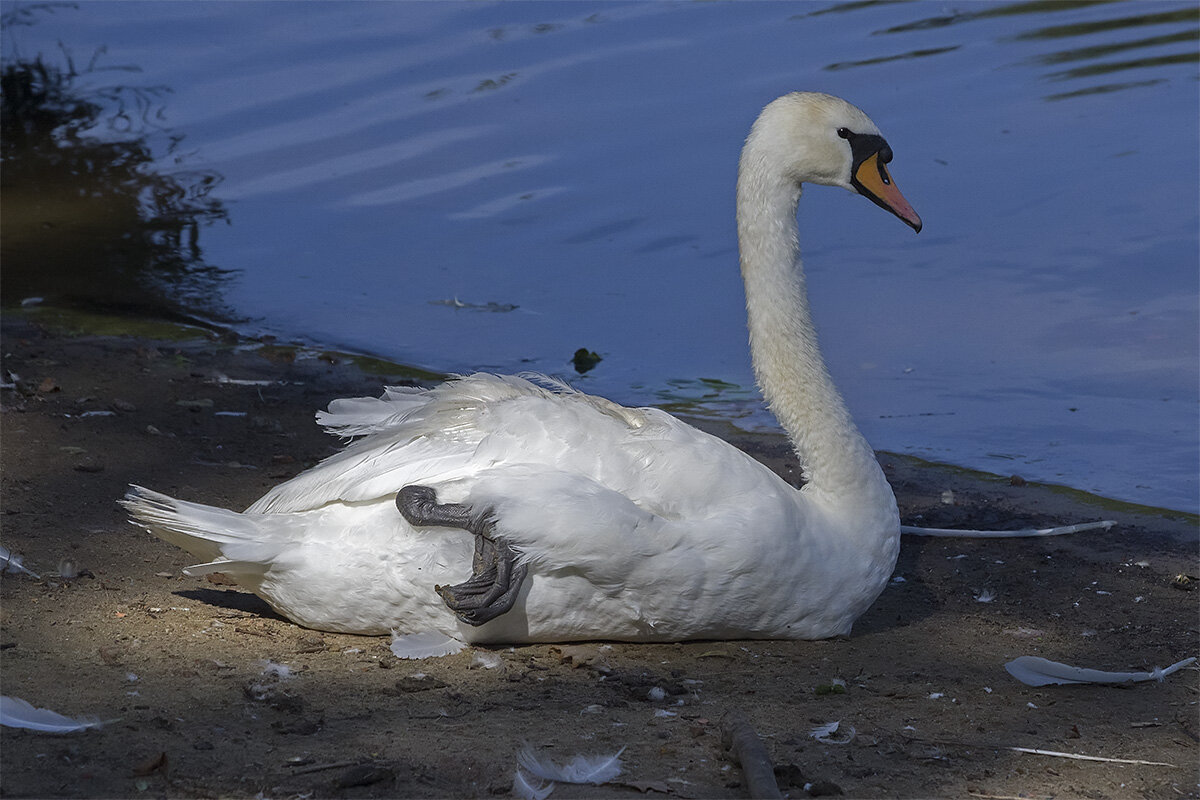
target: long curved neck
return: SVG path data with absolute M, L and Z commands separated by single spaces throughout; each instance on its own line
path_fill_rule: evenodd
M 801 191 L 798 183 L 775 174 L 749 144 L 742 156 L 737 195 L 737 219 L 741 265 L 746 294 L 752 360 L 758 382 L 770 408 L 794 444 L 810 491 L 853 502 L 890 498 L 892 493 L 869 445 L 856 428 L 820 354 L 807 297 L 803 270 L 799 258 L 796 212 Z

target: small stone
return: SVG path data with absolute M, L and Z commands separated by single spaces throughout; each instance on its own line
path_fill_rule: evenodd
M 298 735 L 302 736 L 311 735 L 317 733 L 323 725 L 323 720 L 302 719 L 292 723 L 286 723 L 279 721 L 272 723 L 272 728 L 278 733 L 282 735 Z
M 808 791 L 810 797 L 821 797 L 839 795 L 843 795 L 844 791 L 841 787 L 830 781 L 825 780 L 815 782 L 809 786 Z
M 274 709 L 285 712 L 298 714 L 302 712 L 304 707 L 304 699 L 290 690 L 280 688 L 267 682 L 257 681 L 252 681 L 243 686 L 243 693 L 246 699 L 258 703 L 263 703 Z
M 107 646 L 98 649 L 99 656 L 104 663 L 111 666 L 121 664 L 125 649 L 120 646 Z
M 430 675 L 422 673 L 412 674 L 399 679 L 395 683 L 395 687 L 399 692 L 410 693 L 442 688 L 447 687 L 446 683 Z
M 368 763 L 350 767 L 333 782 L 337 788 L 348 788 L 364 786 L 368 786 L 386 781 L 393 781 L 395 776 L 391 769 L 377 765 Z

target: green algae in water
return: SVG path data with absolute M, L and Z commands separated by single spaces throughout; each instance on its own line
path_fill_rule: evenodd
M 346 357 L 365 374 L 394 376 L 426 383 L 439 383 L 448 379 L 446 374 L 428 370 L 413 366 L 400 364 L 372 356 L 351 354 Z
M 4 311 L 6 315 L 23 318 L 47 328 L 57 334 L 74 337 L 87 336 L 105 336 L 135 338 L 164 341 L 186 341 L 218 338 L 215 332 L 196 325 L 153 319 L 103 314 L 95 312 L 47 306 L 37 306 L 32 308 L 8 309 Z

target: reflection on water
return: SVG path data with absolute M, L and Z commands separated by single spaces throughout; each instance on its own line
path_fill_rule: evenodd
M 871 66 L 910 59 L 915 59 L 939 55 L 956 51 L 960 47 L 956 45 L 946 47 L 919 49 L 904 53 L 870 58 L 856 61 L 838 62 L 829 65 L 824 68 L 831 71 L 854 67 Z
M 1047 79 L 1056 81 L 1087 78 L 1131 70 L 1200 62 L 1200 53 L 1195 46 L 1200 39 L 1200 6 L 1189 4 L 1176 10 L 1128 15 L 1100 20 L 1037 27 L 1016 34 L 1006 33 L 1003 38 L 1013 41 L 1030 41 L 1072 39 L 1103 33 L 1134 35 L 1147 27 L 1170 25 L 1183 28 L 1168 33 L 1039 54 L 1031 61 L 1048 66 L 1076 62 L 1088 62 L 1070 69 L 1050 71 L 1044 75 Z M 881 34 L 901 34 L 938 29 L 994 18 L 1024 15 L 1039 15 L 1032 21 L 1040 25 L 1042 15 L 1063 11 L 1075 11 L 1085 6 L 1110 4 L 1117 0 L 1035 0 L 998 5 L 979 3 L 967 10 L 925 18 L 877 31 Z M 826 69 L 835 70 L 858 66 L 871 66 L 899 60 L 937 56 L 960 49 L 958 44 L 941 47 L 925 48 L 863 60 L 830 64 Z M 1049 100 L 1059 100 L 1082 95 L 1151 86 L 1165 79 L 1151 79 L 1131 82 L 1100 84 L 1068 92 L 1053 93 L 1045 97 Z M 1105 60 L 1112 56 L 1135 50 L 1153 49 L 1176 44 L 1190 45 L 1172 52 L 1117 60 Z M 862 5 L 852 2 L 835 8 L 842 10 Z
M 210 195 L 220 177 L 211 171 L 161 171 L 151 139 L 157 134 L 168 140 L 167 154 L 176 153 L 181 140 L 162 125 L 164 87 L 117 85 L 80 91 L 76 83 L 82 75 L 97 73 L 101 48 L 82 71 L 66 50 L 59 65 L 38 56 L 30 60 L 5 58 L 0 76 L 0 211 L 2 215 L 3 305 L 11 305 L 36 295 L 58 303 L 148 313 L 216 314 L 220 307 L 218 290 L 227 273 L 205 263 L 199 243 L 200 227 L 228 217 L 224 204 Z M 29 9 L 4 14 L 4 25 L 29 22 Z

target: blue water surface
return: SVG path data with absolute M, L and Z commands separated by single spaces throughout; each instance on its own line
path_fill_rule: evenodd
M 4 52 L 91 64 L 80 82 L 170 87 L 152 111 L 179 144 L 161 151 L 161 168 L 214 171 L 231 220 L 201 231 L 204 260 L 237 273 L 222 298 L 254 330 L 446 371 L 534 369 L 568 377 L 579 387 L 627 403 L 677 405 L 760 429 L 773 425 L 753 390 L 735 240 L 733 190 L 739 147 L 759 108 L 779 94 L 798 89 L 829 91 L 859 105 L 878 123 L 894 150 L 893 176 L 926 223 L 921 234 L 840 189 L 810 187 L 800 204 L 801 241 L 825 356 L 863 431 L 876 448 L 1069 486 L 1117 499 L 1198 511 L 1198 297 L 1200 293 L 1200 105 L 1197 81 L 1197 6 L 1193 3 L 909 2 L 632 3 L 584 2 L 93 2 L 48 7 L 5 29 Z M 576 376 L 569 358 L 580 347 L 604 357 L 595 370 Z

